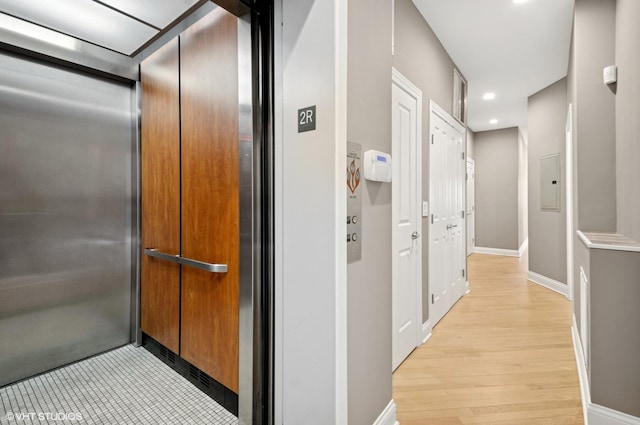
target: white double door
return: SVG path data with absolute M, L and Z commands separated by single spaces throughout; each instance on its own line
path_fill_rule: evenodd
M 429 231 L 429 257 L 430 317 L 431 323 L 435 326 L 466 291 L 466 275 L 465 176 L 466 170 L 464 129 L 461 125 L 432 102 L 430 119 L 430 195 L 431 213 Z

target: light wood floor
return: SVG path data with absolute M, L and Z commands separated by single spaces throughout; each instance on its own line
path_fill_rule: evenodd
M 400 425 L 432 424 L 436 425 L 463 424 L 519 425 L 538 424 L 542 425 L 583 424 L 580 392 L 571 335 L 571 304 L 565 297 L 526 280 L 526 261 L 516 258 L 473 254 L 469 259 L 470 293 L 462 298 L 436 327 L 430 340 L 412 353 L 393 375 L 393 395 L 397 408 Z

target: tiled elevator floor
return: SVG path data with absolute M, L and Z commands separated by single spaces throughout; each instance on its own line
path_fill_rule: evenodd
M 238 419 L 146 350 L 129 345 L 106 353 L 0 389 L 0 424 L 56 424 L 84 425 L 93 424 L 113 425 L 128 424 L 208 424 L 237 425 Z

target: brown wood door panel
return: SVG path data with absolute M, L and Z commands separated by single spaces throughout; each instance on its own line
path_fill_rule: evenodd
M 182 286 L 181 356 L 232 390 L 238 393 L 239 295 L 239 168 L 238 105 L 238 61 L 237 18 L 219 7 L 181 35 L 182 195 L 182 256 L 197 260 L 228 265 L 228 273 L 211 273 L 183 266 Z
M 180 254 L 180 155 L 179 72 L 179 45 L 177 37 L 141 63 L 142 99 L 141 136 L 141 248 L 156 248 L 169 254 Z M 180 296 L 180 265 L 147 256 L 143 252 L 141 270 L 141 326 L 142 330 L 174 352 L 179 353 Z

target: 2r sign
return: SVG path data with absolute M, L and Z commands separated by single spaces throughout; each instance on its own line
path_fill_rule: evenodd
M 298 119 L 298 133 L 315 130 L 316 128 L 316 105 L 304 108 L 298 110 L 297 121 Z

